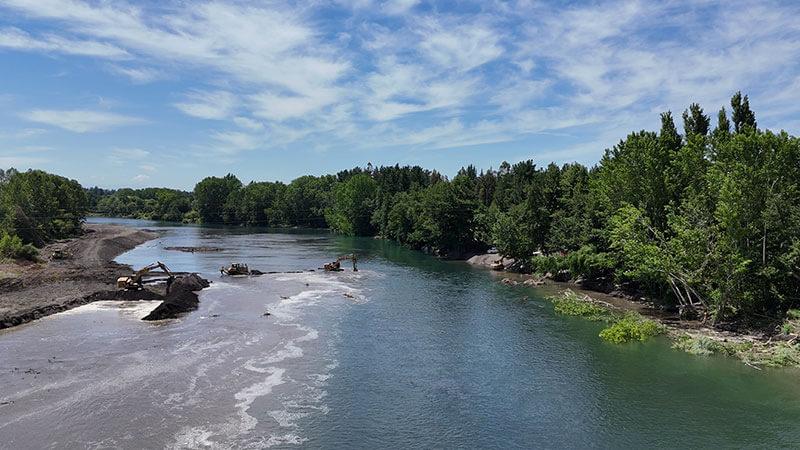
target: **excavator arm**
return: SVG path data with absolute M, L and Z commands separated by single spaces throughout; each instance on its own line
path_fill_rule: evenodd
M 324 266 L 324 271 L 341 271 L 340 262 L 348 259 L 352 260 L 353 266 L 353 272 L 358 271 L 356 263 L 356 254 L 349 254 L 351 255 L 342 256 L 338 258 L 334 261 L 330 263 L 326 263 Z
M 158 261 L 156 263 L 146 266 L 130 276 L 117 278 L 118 287 L 127 289 L 140 288 L 142 285 L 141 279 L 143 275 L 153 270 L 160 268 L 171 280 L 175 277 L 162 262 Z

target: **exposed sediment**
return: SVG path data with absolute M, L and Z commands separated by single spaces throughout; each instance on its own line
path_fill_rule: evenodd
M 99 300 L 114 299 L 116 295 L 130 295 L 115 293 L 115 282 L 118 276 L 131 275 L 131 267 L 113 262 L 115 257 L 141 244 L 157 237 L 154 233 L 119 226 L 100 224 L 85 224 L 83 236 L 47 246 L 41 250 L 41 261 L 37 264 L 23 262 L 19 263 L 0 264 L 0 329 L 16 326 L 46 316 Z M 73 255 L 69 259 L 50 260 L 49 255 L 56 249 L 62 249 Z
M 198 309 L 199 301 L 196 291 L 200 291 L 210 285 L 209 281 L 202 278 L 196 274 L 192 274 L 184 277 L 177 278 L 169 285 L 167 294 L 163 297 L 164 301 L 146 316 L 142 320 L 150 321 L 176 318 L 182 314 Z

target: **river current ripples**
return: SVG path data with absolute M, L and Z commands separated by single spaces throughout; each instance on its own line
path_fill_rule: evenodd
M 160 260 L 176 271 L 197 271 L 214 283 L 200 294 L 200 309 L 176 320 L 151 323 L 140 321 L 158 302 L 96 302 L 0 333 L 0 448 L 384 448 L 388 447 L 445 448 L 576 448 L 749 446 L 800 447 L 800 395 L 796 370 L 756 371 L 730 359 L 693 357 L 671 349 L 666 339 L 620 346 L 606 343 L 597 336 L 601 325 L 556 315 L 544 297 L 556 288 L 526 288 L 499 284 L 494 274 L 461 263 L 440 261 L 381 240 L 345 237 L 319 232 L 210 228 L 108 219 L 92 219 L 155 230 L 161 236 L 119 257 L 117 261 L 139 267 Z M 315 269 L 337 256 L 354 252 L 359 256 L 359 272 L 326 273 Z M 220 277 L 218 267 L 240 261 L 258 270 L 284 272 L 248 278 Z M 216 247 L 221 251 L 188 253 L 165 249 L 166 247 Z

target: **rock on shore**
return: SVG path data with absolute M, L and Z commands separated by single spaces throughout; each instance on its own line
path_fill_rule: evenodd
M 470 264 L 483 266 L 488 267 L 502 257 L 496 253 L 490 254 L 482 254 L 473 256 L 465 261 Z M 504 266 L 508 266 L 512 264 L 514 260 L 510 258 L 503 258 L 502 262 Z

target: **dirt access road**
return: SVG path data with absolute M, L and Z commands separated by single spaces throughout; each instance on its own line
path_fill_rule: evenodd
M 140 244 L 157 237 L 154 233 L 119 226 L 99 224 L 84 225 L 85 235 L 68 241 L 49 245 L 41 250 L 40 263 L 0 264 L 0 329 L 16 326 L 44 316 L 69 309 L 99 299 L 92 294 L 116 289 L 116 280 L 119 276 L 130 275 L 132 267 L 113 262 L 114 258 Z M 49 259 L 56 247 L 73 254 L 71 258 L 60 260 Z

